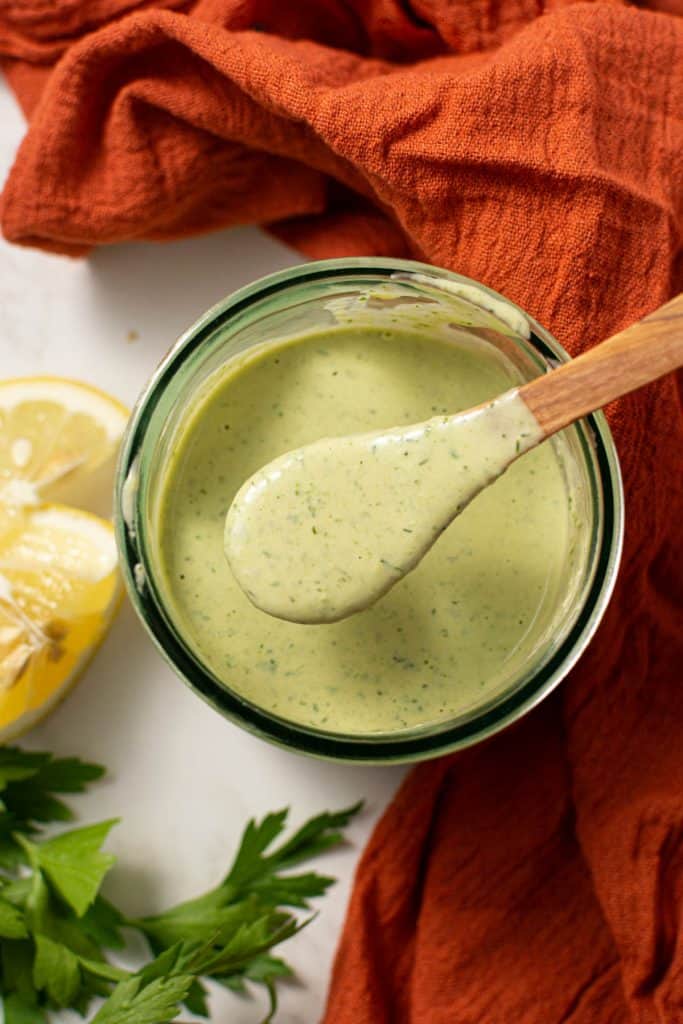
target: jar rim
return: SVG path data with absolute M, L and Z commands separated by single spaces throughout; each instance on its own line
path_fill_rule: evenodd
M 527 681 L 464 720 L 441 724 L 436 728 L 373 736 L 327 732 L 274 716 L 228 689 L 189 649 L 166 616 L 155 588 L 140 583 L 148 577 L 149 559 L 145 557 L 144 540 L 140 535 L 136 496 L 129 486 L 136 477 L 147 429 L 161 395 L 192 354 L 225 323 L 253 305 L 294 286 L 367 273 L 390 279 L 402 272 L 431 278 L 435 282 L 453 282 L 482 291 L 495 303 L 504 302 L 529 322 L 531 347 L 544 359 L 565 361 L 570 357 L 556 339 L 527 313 L 510 300 L 477 281 L 451 271 L 415 261 L 377 257 L 359 257 L 310 262 L 270 274 L 232 293 L 203 314 L 175 343 L 148 382 L 135 405 L 121 448 L 116 476 L 115 503 L 115 530 L 124 580 L 134 608 L 158 649 L 177 674 L 216 710 L 250 732 L 287 749 L 327 759 L 359 763 L 403 763 L 436 757 L 482 741 L 526 714 L 559 684 L 582 654 L 598 626 L 614 588 L 622 549 L 624 522 L 622 481 L 617 453 L 607 421 L 600 411 L 584 419 L 592 444 L 584 446 L 602 492 L 602 518 L 593 576 L 576 621 L 560 645 Z

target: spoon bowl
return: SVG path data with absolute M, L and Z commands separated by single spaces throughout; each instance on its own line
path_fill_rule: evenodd
M 501 475 L 510 464 L 542 437 L 535 419 L 514 389 L 495 401 L 453 416 L 441 416 L 413 425 L 338 438 L 325 438 L 279 457 L 249 479 L 237 494 L 226 517 L 225 552 L 234 576 L 250 600 L 264 611 L 281 619 L 308 624 L 337 621 L 373 604 L 417 565 L 454 518 L 461 513 L 478 493 Z

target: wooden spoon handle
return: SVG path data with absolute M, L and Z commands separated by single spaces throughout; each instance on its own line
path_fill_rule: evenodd
M 683 365 L 683 292 L 643 319 L 557 369 L 524 385 L 519 393 L 538 421 L 547 437 L 581 417 Z

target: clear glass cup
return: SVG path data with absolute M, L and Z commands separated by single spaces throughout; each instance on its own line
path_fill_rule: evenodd
M 314 728 L 276 716 L 242 697 L 227 679 L 219 679 L 198 656 L 176 620 L 163 581 L 158 555 L 157 514 L 162 481 L 178 428 L 206 380 L 229 359 L 251 347 L 340 321 L 354 325 L 395 321 L 398 304 L 402 323 L 437 312 L 458 337 L 482 339 L 501 350 L 524 380 L 539 376 L 569 357 L 554 338 L 522 310 L 488 288 L 456 274 L 416 262 L 378 258 L 352 258 L 311 263 L 276 273 L 234 293 L 209 311 L 178 340 L 147 385 L 135 408 L 121 449 L 116 488 L 116 530 L 123 573 L 130 598 L 148 633 L 177 674 L 216 710 L 248 730 L 276 744 L 311 755 L 355 762 L 393 763 L 434 757 L 482 740 L 524 715 L 558 685 L 580 656 L 596 630 L 613 589 L 621 552 L 623 525 L 623 495 L 617 455 L 605 417 L 597 412 L 569 428 L 562 436 L 569 493 L 573 496 L 573 562 L 562 604 L 545 641 L 503 691 L 445 722 L 391 733 L 343 734 Z

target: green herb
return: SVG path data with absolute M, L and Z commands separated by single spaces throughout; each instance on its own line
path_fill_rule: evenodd
M 268 815 L 260 822 L 249 821 L 232 865 L 218 886 L 161 914 L 132 921 L 101 896 L 100 888 L 115 859 L 100 849 L 116 822 L 112 820 L 43 837 L 42 825 L 72 820 L 72 812 L 57 794 L 81 792 L 105 772 L 100 766 L 9 748 L 0 749 L 0 984 L 5 1024 L 47 1024 L 47 1011 L 66 1007 L 85 1014 L 96 997 L 105 997 L 92 1024 L 169 1024 L 183 1010 L 207 1016 L 205 981 L 212 980 L 234 991 L 246 992 L 249 982 L 264 987 L 269 997 L 268 1022 L 277 1008 L 276 982 L 293 974 L 285 962 L 270 954 L 273 948 L 294 935 L 312 919 L 294 912 L 310 910 L 310 901 L 324 893 L 334 880 L 313 872 L 295 873 L 291 869 L 342 842 L 342 831 L 360 805 L 335 813 L 324 813 L 310 820 L 290 838 L 277 843 L 286 827 L 287 810 Z M 153 959 L 136 973 L 109 964 L 107 952 L 124 947 L 124 934 L 129 928 L 145 935 Z
M 391 571 L 401 575 L 404 573 L 400 567 L 393 564 L 384 558 L 380 558 L 380 564 Z

